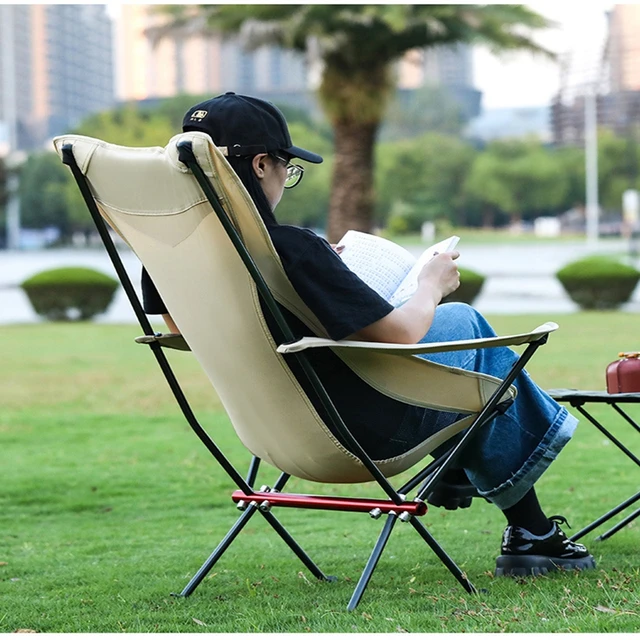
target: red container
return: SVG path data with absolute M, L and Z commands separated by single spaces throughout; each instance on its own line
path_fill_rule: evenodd
M 609 364 L 606 371 L 607 392 L 611 394 L 618 393 L 625 393 L 640 392 L 640 352 L 632 352 L 628 353 L 622 352 L 619 355 L 620 359 Z

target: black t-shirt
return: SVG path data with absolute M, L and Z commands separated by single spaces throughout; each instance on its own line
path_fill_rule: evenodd
M 343 339 L 382 318 L 394 308 L 350 270 L 326 241 L 308 230 L 286 225 L 268 226 L 268 231 L 288 277 L 296 292 L 313 312 L 334 341 Z M 410 425 L 416 426 L 424 419 L 425 410 L 392 399 L 378 392 L 360 379 L 330 349 L 313 349 L 305 352 L 346 425 L 370 456 L 378 459 L 397 455 L 409 449 L 416 442 L 407 442 L 400 434 L 405 433 Z M 143 268 L 142 279 L 143 305 L 147 314 L 165 313 L 166 309 L 147 272 Z M 297 379 L 308 394 L 316 409 L 330 427 L 327 416 L 295 358 L 291 356 L 284 356 Z M 315 335 L 305 324 L 284 308 L 280 307 L 296 338 Z M 276 324 L 264 304 L 263 309 L 269 328 L 277 343 L 282 341 Z

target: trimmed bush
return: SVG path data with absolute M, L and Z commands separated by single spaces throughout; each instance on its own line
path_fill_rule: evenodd
M 622 263 L 613 258 L 604 256 L 590 256 L 566 265 L 556 273 L 556 277 L 560 282 L 571 299 L 583 309 L 588 310 L 599 309 L 597 310 L 616 309 L 629 300 L 640 278 L 640 272 L 633 267 Z
M 453 302 L 463 302 L 471 305 L 474 301 L 481 291 L 486 279 L 485 276 L 467 268 L 463 268 L 459 267 L 458 270 L 460 274 L 460 285 L 457 290 L 442 299 L 442 303 Z
M 88 320 L 106 311 L 112 301 L 119 284 L 116 280 L 107 275 L 89 268 L 77 267 L 66 267 L 44 271 L 29 278 L 20 285 L 28 297 L 36 313 L 47 320 L 56 321 L 76 321 Z

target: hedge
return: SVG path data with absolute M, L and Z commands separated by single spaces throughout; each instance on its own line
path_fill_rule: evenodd
M 569 264 L 560 269 L 555 275 L 571 299 L 583 309 L 588 310 L 599 309 L 597 310 L 616 309 L 629 300 L 640 278 L 640 271 L 631 266 L 622 263 L 615 258 L 604 256 L 590 256 Z
M 107 311 L 120 284 L 115 279 L 98 271 L 82 267 L 63 267 L 42 272 L 30 277 L 21 284 L 36 313 L 47 320 L 56 321 L 76 321 L 88 320 Z

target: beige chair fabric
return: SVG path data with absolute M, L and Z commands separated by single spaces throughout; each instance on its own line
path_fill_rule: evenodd
M 173 137 L 165 148 L 127 148 L 86 137 L 67 135 L 53 140 L 59 155 L 65 143 L 72 144 L 75 159 L 87 178 L 99 210 L 111 227 L 124 239 L 145 266 L 188 345 L 210 379 L 241 441 L 251 453 L 291 475 L 320 482 L 348 483 L 372 480 L 364 465 L 337 441 L 315 410 L 280 354 L 328 345 L 363 379 L 388 396 L 420 405 L 471 414 L 463 420 L 399 458 L 375 461 L 388 478 L 409 468 L 450 437 L 469 425 L 500 382 L 496 378 L 430 363 L 414 356 L 430 348 L 423 345 L 390 345 L 326 340 L 326 331 L 292 288 L 254 204 L 222 153 L 205 133 L 191 132 Z M 321 337 L 279 347 L 272 340 L 260 307 L 256 287 L 194 177 L 178 159 L 177 142 L 191 140 L 197 160 L 211 182 L 277 300 L 303 320 Z M 551 322 L 527 334 L 472 342 L 477 347 L 530 342 L 558 327 Z M 436 350 L 465 348 L 463 343 L 445 343 Z M 516 395 L 514 386 L 504 397 Z

